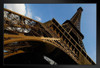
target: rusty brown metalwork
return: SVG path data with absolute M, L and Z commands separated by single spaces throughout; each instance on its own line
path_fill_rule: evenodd
M 52 55 L 52 54 L 57 48 L 59 49 L 67 55 L 77 64 L 85 65 L 86 64 L 95 64 L 92 59 L 88 56 L 85 50 L 82 40 L 84 37 L 82 33 L 80 31 L 80 25 L 79 27 L 80 22 L 81 12 L 83 11 L 82 8 L 79 8 L 76 13 L 71 19 L 70 21 L 65 21 L 61 26 L 53 17 L 53 19 L 45 23 L 42 23 L 27 17 L 12 11 L 7 9 L 4 9 L 4 50 L 8 51 L 9 52 L 4 52 L 4 59 L 19 54 L 24 53 L 31 52 L 31 51 L 26 50 L 29 48 L 33 48 L 34 51 L 36 47 L 41 46 L 45 46 L 44 49 L 43 54 L 48 55 Z M 57 57 L 56 53 L 54 56 Z M 62 60 L 65 62 L 66 62 L 66 60 Z M 58 58 L 57 61 L 59 60 L 60 63 L 60 61 Z M 69 60 L 68 58 L 67 60 Z M 42 45 L 39 45 L 40 44 Z M 35 46 L 36 45 L 38 46 Z M 32 52 L 33 53 L 33 50 Z

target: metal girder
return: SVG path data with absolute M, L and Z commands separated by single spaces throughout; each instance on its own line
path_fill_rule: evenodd
M 24 51 L 20 50 L 17 51 L 12 53 L 4 53 L 4 59 L 13 55 L 20 54 L 20 53 L 24 53 Z
M 42 42 L 44 40 L 61 40 L 57 38 L 53 38 L 43 37 L 38 37 L 30 36 L 20 35 L 16 35 L 4 34 L 4 38 L 11 38 L 13 39 L 6 40 L 4 41 L 4 45 L 14 42 L 23 41 L 30 41 L 28 40 L 33 41 L 41 41 Z

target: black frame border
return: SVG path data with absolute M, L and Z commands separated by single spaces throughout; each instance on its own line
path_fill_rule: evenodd
M 1 47 L 0 51 L 0 55 L 1 53 L 0 58 L 1 59 L 0 62 L 1 62 L 0 66 L 5 67 L 3 68 L 8 67 L 14 67 L 12 68 L 20 67 L 29 67 L 34 68 L 32 67 L 38 68 L 42 68 L 40 67 L 47 68 L 51 68 L 49 67 L 58 68 L 68 68 L 66 67 L 71 68 L 85 68 L 83 67 L 88 68 L 99 68 L 100 66 L 100 53 L 98 52 L 100 52 L 99 48 L 100 48 L 99 44 L 100 45 L 99 39 L 100 41 L 99 36 L 100 38 L 100 32 L 99 28 L 100 30 L 99 24 L 100 26 L 99 20 L 100 22 L 99 16 L 100 18 L 100 14 L 98 13 L 99 11 L 98 9 L 97 11 L 98 7 L 99 9 L 98 4 L 96 0 L 1 0 L 0 5 L 0 49 Z M 4 65 L 3 62 L 3 7 L 4 3 L 36 3 L 34 4 L 39 3 L 37 4 L 42 3 L 40 4 L 45 3 L 52 3 L 53 4 L 58 3 L 56 4 L 60 3 L 58 4 L 63 3 L 61 4 L 65 3 L 66 5 L 66 3 L 70 4 L 68 3 L 73 4 L 78 4 L 76 3 L 80 4 L 79 3 L 85 4 L 94 3 L 96 4 L 96 9 L 97 7 L 96 11 L 97 9 L 96 18 L 97 16 L 96 23 L 96 53 L 97 51 L 96 56 L 96 65 L 58 65 L 54 66 L 50 65 L 9 65 L 11 64 L 7 65 Z

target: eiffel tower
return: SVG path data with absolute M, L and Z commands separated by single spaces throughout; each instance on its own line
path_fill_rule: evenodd
M 84 37 L 82 33 L 80 31 L 80 23 L 81 15 L 83 10 L 80 6 L 77 10 L 77 11 L 73 17 L 69 20 L 66 20 L 61 26 L 53 17 L 53 19 L 48 21 L 44 23 L 42 23 L 40 22 L 27 17 L 12 11 L 4 8 L 4 49 L 4 64 L 49 64 L 53 65 L 66 64 L 66 65 L 68 64 L 85 65 L 91 65 L 95 64 L 94 62 L 87 54 L 83 43 L 82 40 Z

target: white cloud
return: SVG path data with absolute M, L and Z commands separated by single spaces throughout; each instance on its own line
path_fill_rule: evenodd
M 31 10 L 27 4 L 27 6 L 24 4 L 4 4 L 4 8 L 6 8 L 18 13 L 28 17 L 32 18 L 33 12 L 33 10 L 31 13 Z M 35 20 L 36 19 L 38 21 L 39 21 L 43 20 L 38 16 L 33 16 Z
M 32 18 L 32 14 L 30 10 L 28 10 L 26 16 L 30 18 Z
M 35 16 L 35 18 L 37 21 L 41 21 L 43 19 L 39 18 L 41 17 Z
M 26 13 L 26 8 L 25 4 L 4 4 L 4 8 L 6 8 L 16 12 L 20 14 L 25 15 Z
M 30 8 L 29 7 L 28 5 L 27 7 L 27 11 L 26 16 L 30 18 L 32 18 L 32 13 Z

